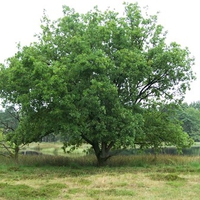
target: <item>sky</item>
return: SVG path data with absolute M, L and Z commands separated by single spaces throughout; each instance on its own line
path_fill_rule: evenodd
M 20 42 L 22 46 L 27 45 L 36 40 L 33 35 L 40 32 L 40 20 L 43 14 L 43 10 L 45 9 L 50 19 L 56 19 L 62 16 L 62 5 L 66 5 L 82 13 L 89 11 L 96 5 L 98 5 L 99 9 L 104 10 L 108 8 L 112 9 L 115 8 L 119 13 L 123 11 L 123 1 L 134 3 L 137 1 L 131 0 L 5 0 L 7 1 L 0 0 L 0 63 L 2 63 L 9 57 L 13 56 L 17 50 L 16 44 Z M 191 90 L 186 93 L 185 101 L 189 103 L 200 100 L 200 94 L 199 90 L 200 84 L 200 56 L 198 55 L 200 42 L 200 35 L 199 22 L 200 16 L 198 0 L 170 0 L 166 1 L 162 0 L 137 0 L 140 7 L 148 6 L 149 8 L 148 14 L 155 14 L 159 11 L 158 18 L 158 22 L 163 26 L 167 32 L 168 30 L 167 41 L 172 42 L 174 41 L 180 44 L 183 48 L 188 47 L 191 53 L 195 58 L 195 66 L 193 66 L 193 70 L 196 74 L 197 79 L 191 85 Z

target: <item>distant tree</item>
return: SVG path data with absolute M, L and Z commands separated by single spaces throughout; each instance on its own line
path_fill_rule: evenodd
M 120 16 L 117 12 L 109 10 L 103 12 L 99 11 L 97 7 L 85 14 L 80 14 L 64 5 L 63 10 L 64 17 L 52 22 L 45 14 L 41 25 L 42 31 L 38 36 L 38 42 L 19 49 L 15 56 L 8 59 L 7 64 L 1 66 L 0 75 L 0 97 L 9 102 L 20 105 L 26 117 L 20 125 L 21 129 L 25 131 L 24 140 L 33 141 L 51 133 L 63 133 L 67 139 L 66 145 L 78 146 L 85 142 L 89 143 L 94 150 L 99 165 L 103 164 L 111 155 L 111 149 L 134 145 L 136 134 L 140 132 L 143 121 L 143 117 L 139 110 L 148 106 L 172 101 L 177 103 L 182 100 L 190 82 L 194 78 L 191 68 L 193 61 L 187 48 L 183 49 L 175 42 L 168 45 L 165 41 L 166 35 L 162 26 L 157 24 L 157 16 L 143 16 L 139 4 L 125 4 L 124 16 Z
M 179 119 L 182 123 L 182 126 L 185 132 L 187 132 L 192 139 L 197 142 L 200 142 L 200 111 L 199 102 L 194 103 L 187 105 L 189 104 L 183 104 L 178 112 L 179 114 Z
M 4 111 L 0 111 L 0 127 L 3 128 L 5 133 L 11 131 L 12 129 L 12 131 L 16 129 L 18 125 L 20 116 L 19 117 L 19 113 L 17 109 L 16 109 L 12 106 L 8 106 Z
M 200 111 L 200 101 L 196 101 L 198 102 L 193 102 L 189 104 L 189 106 L 194 108 Z

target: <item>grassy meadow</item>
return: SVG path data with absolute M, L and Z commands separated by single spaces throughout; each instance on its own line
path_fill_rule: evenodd
M 139 199 L 158 200 L 177 199 L 181 200 L 186 199 L 195 200 L 199 199 L 200 187 L 200 156 L 181 156 L 159 155 L 155 161 L 155 156 L 149 155 L 119 156 L 111 158 L 105 167 L 97 167 L 95 157 L 91 155 L 83 155 L 83 149 L 79 149 L 74 156 L 63 156 L 59 146 L 55 144 L 43 144 L 38 151 L 43 152 L 40 156 L 33 155 L 20 155 L 18 163 L 12 160 L 0 156 L 0 200 L 55 200 L 62 200 L 66 199 L 79 200 L 128 200 Z M 28 150 L 37 150 L 39 144 L 31 144 Z M 58 148 L 56 155 L 55 148 Z M 47 156 L 44 152 L 48 152 Z

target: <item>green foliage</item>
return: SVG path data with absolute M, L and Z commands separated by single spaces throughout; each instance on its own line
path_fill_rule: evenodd
M 89 143 L 94 150 L 99 162 L 104 162 L 111 156 L 110 149 L 134 145 L 135 132 L 139 133 L 144 120 L 138 108 L 158 103 L 181 100 L 194 76 L 191 70 L 193 60 L 188 49 L 183 49 L 174 42 L 168 45 L 165 41 L 166 33 L 161 25 L 157 24 L 157 16 L 143 16 L 140 7 L 136 4 L 125 4 L 125 13 L 123 17 L 114 11 L 108 10 L 104 12 L 99 11 L 97 7 L 92 11 L 82 15 L 67 7 L 63 7 L 64 16 L 56 21 L 51 21 L 45 14 L 42 20 L 41 33 L 37 35 L 39 42 L 20 48 L 14 56 L 8 59 L 7 64 L 1 65 L 0 76 L 0 97 L 4 99 L 6 103 L 13 103 L 21 106 L 24 119 L 19 123 L 18 136 L 25 142 L 36 141 L 51 133 L 63 134 L 67 145 L 79 146 L 83 142 Z M 174 130 L 174 126 L 168 129 Z M 163 124 L 158 122 L 159 126 Z
M 198 102 L 193 102 L 189 104 L 189 106 L 194 108 L 198 110 L 200 110 L 200 101 L 196 101 Z
M 188 105 L 186 104 L 182 104 L 180 109 L 177 111 L 179 116 L 179 120 L 182 122 L 182 126 L 185 132 L 187 132 L 192 139 L 196 142 L 199 142 L 200 140 L 200 111 L 199 102 L 195 102 Z
M 13 158 L 16 162 L 18 159 L 18 155 L 20 147 L 14 143 L 8 140 L 6 136 L 1 132 L 0 133 L 0 156 L 4 156 L 6 157 Z
M 9 106 L 3 111 L 0 111 L 0 128 L 3 128 L 4 132 L 7 132 L 15 130 L 17 128 L 19 120 L 18 119 L 18 113 L 16 109 L 13 108 L 15 107 Z
M 186 148 L 190 147 L 193 143 L 193 141 L 189 136 L 183 129 L 179 120 L 178 121 L 178 116 L 176 116 L 176 109 L 177 108 L 172 105 L 165 105 L 164 107 L 160 107 L 155 109 L 146 109 L 144 112 L 144 119 L 143 134 L 139 134 L 136 138 L 136 142 L 142 149 L 145 148 L 151 147 L 153 148 L 155 153 L 158 153 L 160 149 L 164 146 L 176 146 L 179 152 L 182 148 Z
M 20 122 L 20 118 L 21 118 L 19 110 L 14 107 L 15 106 L 8 106 L 4 109 L 6 110 L 0 112 L 0 124 L 1 130 L 0 135 L 0 143 L 1 155 L 7 156 L 15 159 L 16 160 L 18 159 L 18 155 L 20 148 L 20 147 L 23 143 L 22 137 L 19 137 L 18 133 L 17 135 L 18 130 L 18 126 Z

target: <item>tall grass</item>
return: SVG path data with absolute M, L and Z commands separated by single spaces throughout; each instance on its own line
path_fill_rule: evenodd
M 27 155 L 23 155 L 19 157 L 18 163 L 19 165 L 32 166 L 70 166 L 74 165 L 81 166 L 94 166 L 96 161 L 94 156 L 90 156 L 74 157 L 59 156 L 49 155 L 31 155 L 25 156 Z
M 41 155 L 19 155 L 18 162 L 4 157 L 0 157 L 0 164 L 7 165 L 30 166 L 68 166 L 72 168 L 79 168 L 91 166 L 97 166 L 97 158 L 93 155 L 86 155 L 83 151 L 89 147 L 87 146 L 83 146 L 71 154 L 64 154 L 62 147 L 62 143 L 32 143 L 26 146 L 22 151 L 36 151 L 42 153 Z M 111 157 L 105 164 L 105 166 L 110 167 L 143 167 L 147 168 L 151 166 L 173 166 L 177 167 L 178 165 L 181 169 L 181 166 L 191 166 L 188 168 L 200 168 L 200 156 L 191 156 L 175 155 L 163 154 L 155 156 L 151 154 L 139 154 L 132 155 L 129 151 L 127 155 L 120 155 Z
M 151 155 L 133 155 L 125 156 L 119 155 L 110 158 L 105 164 L 105 166 L 110 167 L 140 167 L 163 166 L 189 166 L 194 167 L 200 169 L 200 156 L 192 156 L 170 155 L 158 155 L 155 160 L 155 156 Z M 77 157 L 58 156 L 50 155 L 20 155 L 17 163 L 13 160 L 6 158 L 0 156 L 0 164 L 6 165 L 10 165 L 27 166 L 34 166 L 38 167 L 43 166 L 63 166 L 75 168 L 88 167 L 93 167 L 97 166 L 97 161 L 95 155 L 89 155 Z

